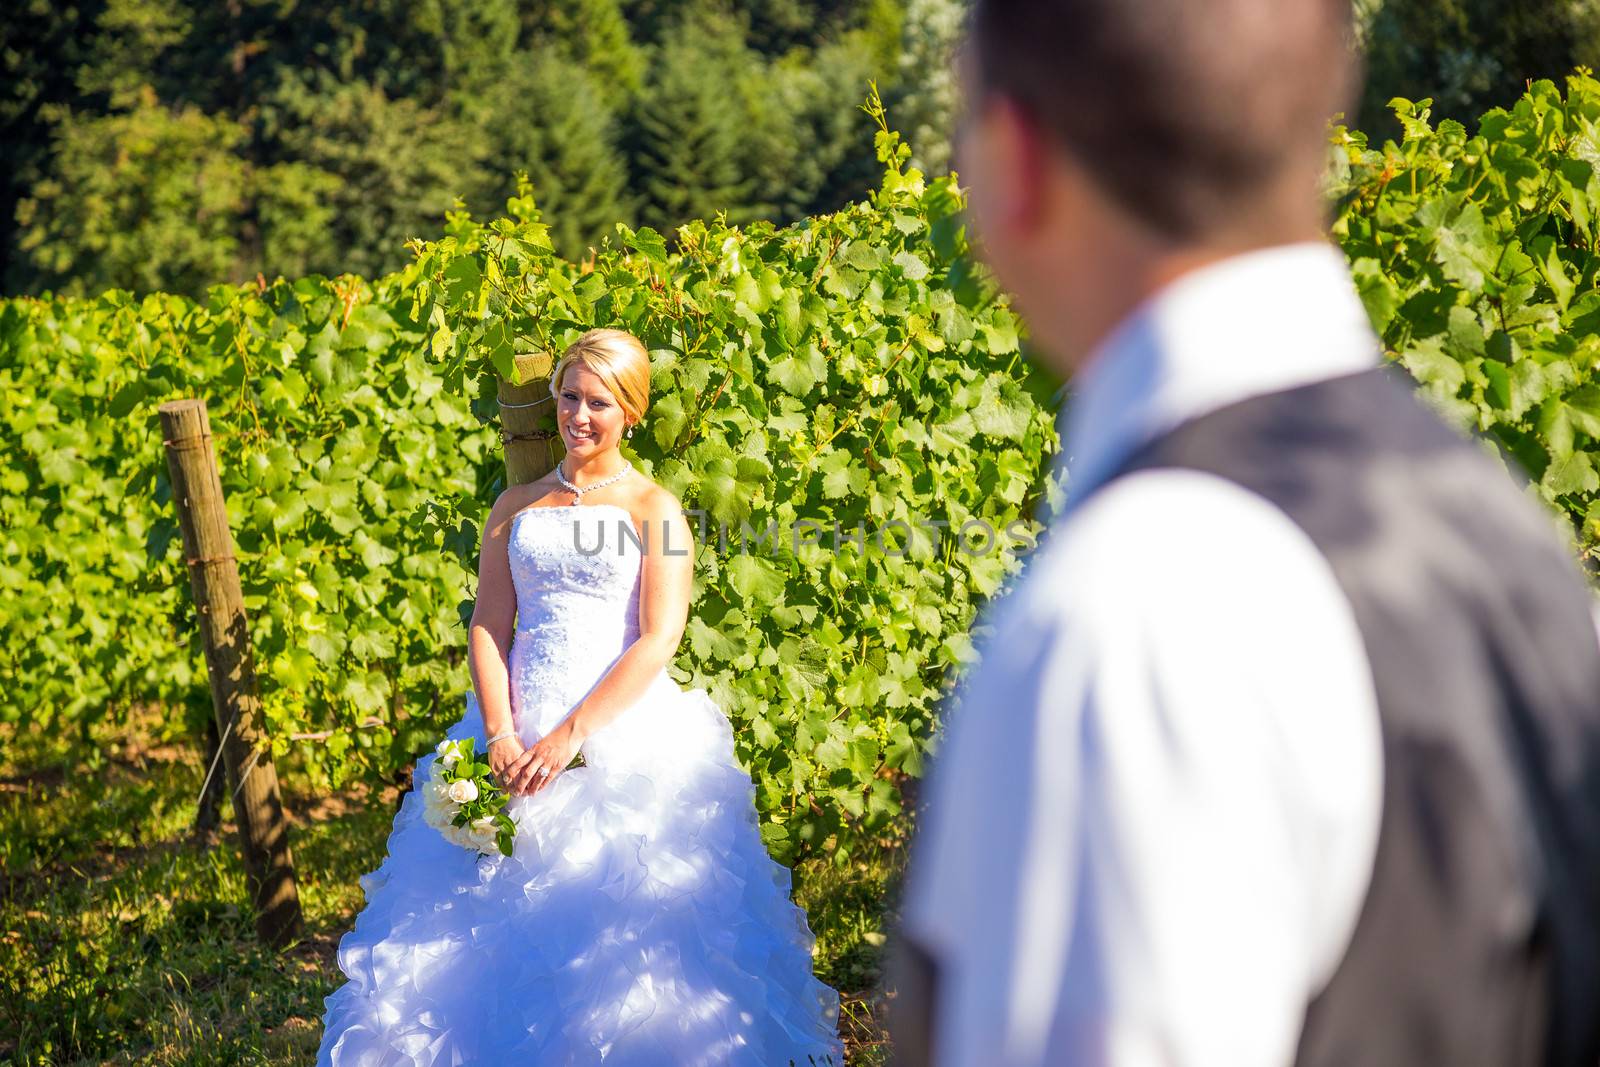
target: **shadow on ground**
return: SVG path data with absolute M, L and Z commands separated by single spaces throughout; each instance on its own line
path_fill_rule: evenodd
M 358 879 L 381 861 L 398 793 L 357 789 L 339 795 L 296 793 L 294 774 L 283 776 L 306 933 L 284 953 L 272 953 L 255 940 L 231 819 L 212 835 L 192 831 L 203 772 L 196 748 L 153 741 L 154 726 L 137 718 L 95 749 L 70 751 L 7 726 L 0 729 L 0 1007 L 0 1061 L 27 1064 L 291 1065 L 311 1063 L 320 1038 L 322 1001 L 340 982 L 334 950 L 362 902 Z M 882 996 L 877 990 L 885 908 L 900 867 L 900 850 L 888 849 L 841 868 L 822 858 L 794 870 L 795 898 L 807 911 L 818 942 L 816 974 L 841 992 L 841 1031 L 853 1066 L 887 1062 Z

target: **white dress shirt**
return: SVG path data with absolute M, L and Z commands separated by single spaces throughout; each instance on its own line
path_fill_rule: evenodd
M 1292 1061 L 1307 1003 L 1327 981 L 1346 949 L 1370 878 L 1381 810 L 1382 752 L 1373 679 L 1351 607 L 1325 558 L 1298 526 L 1268 500 L 1216 475 L 1184 470 L 1138 471 L 1084 498 L 1135 446 L 1187 419 L 1241 399 L 1378 365 L 1381 353 L 1340 251 L 1315 242 L 1247 253 L 1186 274 L 1154 296 L 1120 325 L 1073 378 L 1074 396 L 1061 415 L 1069 503 L 1016 589 L 985 611 L 993 630 L 981 640 L 927 775 L 929 811 L 916 837 L 902 905 L 902 929 L 940 959 L 942 986 L 933 1013 L 938 1067 L 1143 1067 L 1282 1067 Z

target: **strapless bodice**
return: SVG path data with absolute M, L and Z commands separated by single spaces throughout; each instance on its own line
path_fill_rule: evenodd
M 527 507 L 513 516 L 507 549 L 517 604 L 517 620 L 510 653 L 511 703 L 515 723 L 525 740 L 541 736 L 559 722 L 639 636 L 639 591 L 643 554 L 642 538 L 626 508 L 613 504 Z M 673 684 L 663 669 L 659 682 Z
M 526 508 L 513 517 L 508 550 L 517 603 L 517 631 L 552 636 L 558 631 L 577 632 L 618 652 L 638 635 L 638 588 L 642 559 L 639 537 L 629 512 L 618 504 L 597 504 Z

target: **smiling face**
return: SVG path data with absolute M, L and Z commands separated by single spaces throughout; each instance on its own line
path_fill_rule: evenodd
M 602 378 L 588 367 L 580 362 L 571 364 L 566 370 L 556 396 L 557 425 L 565 446 L 577 461 L 586 460 L 618 446 L 628 424 L 625 412 Z

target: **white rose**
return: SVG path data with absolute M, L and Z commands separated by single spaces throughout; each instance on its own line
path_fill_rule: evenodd
M 478 789 L 474 781 L 462 779 L 452 782 L 449 787 L 449 798 L 457 804 L 466 804 L 478 798 Z
M 440 762 L 447 768 L 455 765 L 461 759 L 461 753 L 454 743 L 450 742 L 449 747 L 441 752 L 440 757 Z
M 498 831 L 493 816 L 483 816 L 476 819 L 472 820 L 470 824 L 474 831 L 480 834 L 486 834 L 493 835 Z

